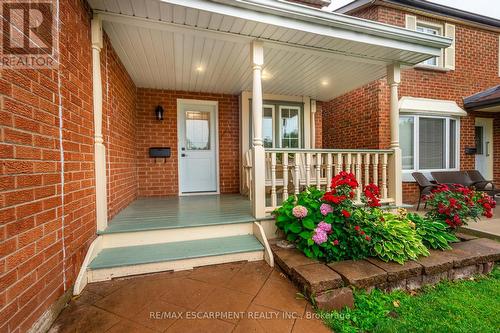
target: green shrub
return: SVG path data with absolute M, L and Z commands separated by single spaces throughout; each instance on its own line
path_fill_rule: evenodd
M 323 217 L 320 212 L 321 198 L 325 195 L 323 191 L 318 190 L 314 187 L 310 187 L 296 196 L 292 196 L 283 202 L 282 206 L 275 211 L 276 219 L 276 226 L 285 233 L 287 240 L 295 244 L 298 249 L 305 253 L 308 257 L 317 258 L 322 258 L 323 251 L 318 245 L 314 243 L 313 238 L 314 230 Z M 296 207 L 302 207 L 306 209 L 301 212 L 305 212 L 304 217 L 298 217 L 294 215 L 294 208 L 297 211 Z
M 493 217 L 493 209 L 496 205 L 496 201 L 486 193 L 475 191 L 469 188 L 456 184 L 451 187 L 442 184 L 432 191 L 432 193 L 425 198 L 429 210 L 426 215 L 430 219 L 440 221 L 447 224 L 450 229 L 455 229 L 461 226 L 477 220 L 482 216 L 489 218 Z
M 313 186 L 308 188 L 296 196 L 289 197 L 274 213 L 276 217 L 276 226 L 285 233 L 287 240 L 295 243 L 296 247 L 309 257 L 329 261 L 337 261 L 345 259 L 358 259 L 365 258 L 370 252 L 370 236 L 351 219 L 351 214 L 360 208 L 355 206 L 352 200 L 358 185 L 352 173 L 342 172 L 332 179 L 331 187 L 333 191 L 325 192 L 317 189 Z

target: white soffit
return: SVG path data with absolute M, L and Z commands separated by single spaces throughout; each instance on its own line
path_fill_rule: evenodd
M 467 116 L 467 112 L 458 106 L 458 105 L 455 101 L 447 100 L 440 100 L 423 98 L 407 97 L 402 97 L 399 102 L 399 107 L 400 113 L 406 113 L 427 115 L 442 116 Z
M 288 95 L 306 95 L 319 100 L 328 100 L 386 75 L 386 65 L 395 62 L 413 65 L 442 52 L 440 48 L 450 43 L 447 38 L 437 37 L 335 13 L 330 13 L 278 1 L 253 0 L 213 1 L 191 0 L 88 0 L 94 12 L 102 17 L 104 29 L 125 67 L 138 87 L 188 91 L 237 94 L 243 90 L 251 90 L 252 80 L 249 59 L 249 45 L 251 40 L 263 40 L 265 49 L 265 71 L 270 74 L 263 84 L 264 93 Z M 204 72 L 198 72 L 193 69 L 202 66 Z

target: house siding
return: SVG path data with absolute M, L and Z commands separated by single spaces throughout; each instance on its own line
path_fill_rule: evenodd
M 103 85 L 103 135 L 106 148 L 106 156 L 108 203 L 108 219 L 112 218 L 138 196 L 136 149 L 137 134 L 136 129 L 137 118 L 136 111 L 136 87 L 112 46 L 108 37 L 104 33 L 104 46 L 101 52 L 101 70 Z
M 0 105 L 1 139 L 0 148 L 2 159 L 0 226 L 0 332 L 27 331 L 40 316 L 73 284 L 87 250 L 96 232 L 94 170 L 91 49 L 90 32 L 90 11 L 85 1 L 72 0 L 60 2 L 60 70 L 42 69 L 0 70 Z M 61 158 L 60 139 L 62 143 L 64 163 Z M 59 116 L 60 101 L 62 106 L 62 120 Z M 63 125 L 62 138 L 59 127 L 61 120 Z M 58 76 L 60 76 L 60 95 L 58 85 Z
M 137 95 L 137 149 L 138 185 L 138 195 L 142 197 L 157 196 L 174 196 L 179 194 L 178 185 L 177 112 L 177 99 L 191 99 L 218 101 L 219 134 L 219 165 L 220 193 L 239 193 L 239 103 L 237 95 L 200 93 L 139 88 Z M 172 148 L 171 158 L 156 161 L 148 156 L 148 148 L 157 146 Z M 163 121 L 156 120 L 154 110 L 157 105 L 162 105 L 165 112 Z
M 462 24 L 453 23 L 456 27 L 456 40 L 455 71 L 442 72 L 419 69 L 406 69 L 402 71 L 399 97 L 405 96 L 449 100 L 454 101 L 463 108 L 463 98 L 500 83 L 498 72 L 498 33 Z M 390 143 L 389 116 L 389 88 L 385 79 L 380 79 L 325 103 L 323 130 L 323 146 L 333 148 L 347 148 L 353 141 L 355 148 L 387 148 Z M 474 155 L 464 155 L 464 147 L 474 147 L 474 135 L 475 115 L 472 113 L 460 120 L 460 169 L 475 169 Z M 350 14 L 402 27 L 405 26 L 405 11 L 395 8 L 380 6 L 372 6 Z M 406 181 L 403 185 L 403 198 L 405 202 L 415 202 L 418 198 L 418 186 L 414 183 Z M 500 167 L 498 155 L 500 155 L 500 132 L 495 129 L 494 151 L 496 152 L 494 166 L 496 183 L 500 185 Z M 416 19 L 445 25 L 445 21 L 417 15 Z M 490 114 L 481 114 L 484 116 L 498 119 L 498 115 Z M 498 120 L 494 123 L 498 126 Z
M 2 207 L 0 211 L 0 332 L 26 331 L 73 285 L 89 246 L 96 236 L 94 157 L 94 127 L 92 92 L 92 61 L 90 29 L 90 9 L 85 1 L 74 0 L 60 2 L 60 70 L 0 69 L 0 108 L 2 169 L 0 196 Z M 135 157 L 135 103 L 136 89 L 105 35 L 104 46 L 101 52 L 101 65 L 103 85 L 103 131 L 107 154 L 108 180 L 108 212 L 110 219 L 137 196 L 137 177 Z M 62 119 L 58 116 L 61 96 Z M 65 162 L 62 166 L 60 139 Z M 60 96 L 58 86 L 58 75 L 60 75 Z M 62 139 L 59 125 L 62 124 Z

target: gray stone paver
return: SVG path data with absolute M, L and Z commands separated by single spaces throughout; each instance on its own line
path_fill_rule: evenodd
M 89 284 L 80 296 L 72 300 L 59 316 L 50 329 L 50 333 L 61 332 L 231 332 L 326 332 L 330 330 L 318 319 L 306 317 L 306 312 L 313 312 L 306 301 L 296 295 L 299 291 L 278 268 L 272 269 L 264 261 L 225 264 L 199 268 L 189 271 L 159 273 L 98 283 Z M 220 317 L 210 318 L 194 318 L 198 316 L 207 316 L 211 313 Z M 243 311 L 238 318 L 226 316 Z M 170 319 L 163 313 L 170 313 Z

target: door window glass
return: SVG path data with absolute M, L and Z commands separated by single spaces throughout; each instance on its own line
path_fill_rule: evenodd
M 186 150 L 210 150 L 210 112 L 192 111 L 186 111 Z
M 475 129 L 475 140 L 476 154 L 481 155 L 483 154 L 483 127 L 481 126 L 476 126 Z

